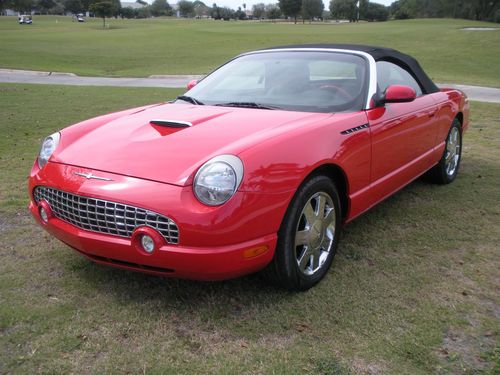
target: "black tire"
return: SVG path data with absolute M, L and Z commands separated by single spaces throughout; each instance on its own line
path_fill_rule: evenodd
M 274 257 L 265 272 L 270 279 L 279 285 L 289 290 L 296 291 L 304 291 L 315 285 L 324 277 L 331 265 L 337 246 L 341 229 L 341 210 L 339 194 L 335 185 L 329 177 L 319 175 L 306 180 L 298 189 L 288 208 L 278 233 L 278 242 Z M 296 240 L 300 242 L 305 244 L 296 245 Z
M 427 180 L 433 183 L 440 184 L 447 184 L 453 182 L 457 176 L 461 160 L 462 142 L 462 132 L 461 125 L 458 119 L 455 119 L 452 124 L 449 131 L 445 142 L 446 146 L 441 159 L 438 164 L 431 169 L 426 175 Z M 456 137 L 456 142 L 454 141 L 454 137 Z

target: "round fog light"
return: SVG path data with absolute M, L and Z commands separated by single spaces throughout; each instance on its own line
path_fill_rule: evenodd
M 147 253 L 151 253 L 154 251 L 155 245 L 154 241 L 152 237 L 146 234 L 141 237 L 141 243 L 142 247 Z
M 40 207 L 40 210 L 39 211 L 41 219 L 46 223 L 48 222 L 48 215 L 44 207 Z

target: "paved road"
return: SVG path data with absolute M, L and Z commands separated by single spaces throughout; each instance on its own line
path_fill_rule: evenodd
M 46 72 L 16 70 L 4 69 L 0 69 L 0 82 L 43 84 L 89 86 L 158 87 L 184 88 L 189 81 L 201 77 L 196 75 L 177 75 L 151 76 L 148 78 L 119 78 L 97 77 L 83 77 L 70 73 Z M 468 96 L 470 100 L 495 103 L 500 103 L 500 89 L 466 85 L 444 84 L 438 84 L 442 87 L 451 87 L 459 89 L 465 92 Z
M 500 103 L 500 88 L 494 88 L 475 86 L 464 85 L 452 84 L 438 84 L 438 86 L 443 87 L 450 87 L 455 88 L 461 90 L 466 93 L 469 99 L 475 101 L 487 102 L 496 103 Z
M 62 85 L 91 86 L 110 86 L 133 87 L 160 87 L 181 88 L 185 87 L 190 80 L 199 78 L 201 76 L 195 75 L 176 75 L 154 76 L 147 78 L 120 78 L 98 77 L 88 77 L 78 76 L 72 73 L 47 72 L 4 69 L 0 69 L 0 82 L 15 83 L 47 84 Z

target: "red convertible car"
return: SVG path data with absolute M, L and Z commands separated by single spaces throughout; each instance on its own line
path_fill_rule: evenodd
M 228 279 L 263 269 L 273 280 L 292 290 L 306 290 L 322 279 L 332 263 L 342 226 L 423 174 L 440 184 L 452 183 L 459 169 L 463 134 L 469 123 L 469 102 L 462 92 L 451 89 L 438 89 L 412 57 L 391 49 L 354 45 L 300 45 L 280 47 L 245 53 L 228 62 L 198 82 L 190 83 L 188 91 L 174 101 L 114 113 L 81 122 L 45 138 L 29 179 L 30 211 L 44 229 L 94 262 L 157 275 L 204 280 Z

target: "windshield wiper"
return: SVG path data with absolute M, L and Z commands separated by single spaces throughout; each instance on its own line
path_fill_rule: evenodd
M 238 107 L 249 108 L 265 109 L 270 110 L 274 110 L 279 109 L 278 107 L 274 107 L 257 103 L 255 102 L 227 102 L 229 103 L 225 103 L 213 104 L 216 106 Z
M 184 95 L 182 95 L 175 98 L 178 100 L 180 100 L 191 103 L 191 104 L 200 105 L 204 105 L 204 103 L 192 97 Z

